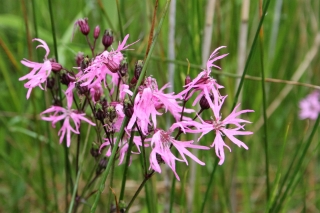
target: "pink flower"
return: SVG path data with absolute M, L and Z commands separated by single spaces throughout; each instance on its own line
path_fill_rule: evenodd
M 42 116 L 43 120 L 52 122 L 52 125 L 55 129 L 55 124 L 59 121 L 64 120 L 61 128 L 58 133 L 60 137 L 60 142 L 61 144 L 66 134 L 66 141 L 67 147 L 69 147 L 71 143 L 71 132 L 75 133 L 76 134 L 80 134 L 79 129 L 81 120 L 86 122 L 95 127 L 95 123 L 92 122 L 88 119 L 84 117 L 86 113 L 79 113 L 75 111 L 70 108 L 69 104 L 67 109 L 59 106 L 53 106 L 46 110 L 41 113 L 41 115 L 48 113 L 54 113 L 47 117 Z M 73 128 L 70 122 L 72 122 L 69 120 L 72 120 L 75 127 L 76 128 Z
M 129 36 L 130 35 L 126 35 L 126 36 L 121 44 L 119 43 L 117 50 L 107 51 L 102 52 L 101 54 L 97 56 L 89 66 L 85 69 L 83 74 L 79 78 L 78 82 L 81 82 L 81 86 L 87 86 L 91 88 L 95 85 L 103 81 L 105 86 L 107 85 L 106 78 L 107 75 L 111 76 L 111 80 L 113 87 L 111 93 L 112 93 L 114 88 L 118 83 L 120 78 L 118 72 L 120 64 L 123 59 L 124 58 L 122 53 L 120 52 L 127 48 L 137 42 L 135 42 L 129 45 L 125 46 L 125 44 Z
M 212 63 L 216 61 L 223 58 L 229 54 L 224 54 L 220 56 L 217 56 L 218 52 L 219 49 L 224 48 L 226 47 L 224 46 L 220 46 L 222 47 L 217 48 L 210 56 L 208 61 L 207 62 L 206 69 L 199 73 L 199 75 L 188 84 L 184 86 L 184 90 L 178 94 L 184 98 L 184 100 L 188 100 L 194 93 L 199 91 L 200 92 L 197 97 L 193 102 L 193 106 L 200 101 L 200 99 L 204 96 L 207 100 L 211 108 L 214 106 L 210 97 L 211 96 L 215 99 L 221 99 L 221 96 L 218 90 L 224 87 L 220 85 L 216 82 L 216 80 L 211 77 L 210 76 L 211 71 L 211 67 L 215 67 L 219 69 L 222 69 L 216 65 Z
M 206 65 L 207 69 L 206 71 L 210 73 L 211 71 L 211 67 L 215 67 L 219 69 L 222 69 L 218 66 L 213 64 L 213 62 L 214 62 L 223 58 L 229 54 L 224 54 L 220 56 L 214 57 L 218 54 L 218 50 L 219 50 L 226 47 L 227 46 L 221 46 L 219 47 L 213 51 L 209 58 L 209 60 L 208 60 Z
M 223 164 L 225 157 L 224 151 L 224 147 L 227 147 L 231 151 L 230 147 L 224 143 L 222 136 L 226 136 L 235 144 L 240 147 L 248 148 L 243 142 L 234 137 L 236 135 L 249 135 L 254 133 L 248 131 L 244 131 L 244 125 L 240 123 L 252 123 L 248 121 L 236 117 L 242 114 L 249 112 L 255 112 L 252 110 L 242 110 L 236 113 L 236 109 L 241 105 L 239 104 L 235 107 L 231 114 L 227 116 L 224 120 L 221 119 L 220 112 L 222 106 L 226 97 L 227 96 L 223 96 L 221 101 L 214 99 L 214 107 L 212 108 L 214 113 L 214 118 L 209 121 L 204 121 L 200 118 L 202 122 L 202 126 L 197 126 L 198 130 L 200 128 L 202 133 L 198 140 L 198 141 L 206 134 L 214 130 L 216 135 L 211 147 L 215 147 L 216 155 L 220 158 L 219 165 Z M 227 125 L 234 125 L 237 127 L 232 129 L 227 129 Z
M 317 118 L 320 112 L 320 92 L 318 91 L 314 91 L 305 98 L 304 99 L 300 101 L 299 105 L 300 109 L 299 115 L 300 119 L 304 119 L 308 118 L 312 120 L 318 119 Z
M 101 84 L 102 83 L 98 83 L 94 85 L 90 90 L 91 98 L 93 102 L 94 103 L 95 103 L 100 100 L 100 99 L 103 94 L 103 90 Z
M 38 86 L 43 90 L 44 90 L 41 84 L 46 83 L 47 79 L 51 73 L 52 67 L 50 62 L 47 58 L 49 54 L 50 51 L 46 42 L 40 39 L 35 38 L 31 41 L 37 41 L 41 43 L 43 45 L 39 45 L 35 48 L 41 47 L 45 49 L 46 53 L 44 59 L 44 63 L 39 63 L 30 61 L 26 59 L 22 59 L 21 63 L 27 67 L 32 68 L 32 71 L 28 74 L 20 78 L 19 77 L 19 81 L 25 80 L 29 80 L 28 82 L 24 84 L 24 87 L 29 89 L 28 90 L 26 98 L 29 99 L 32 89 Z
M 194 161 L 201 165 L 205 165 L 205 163 L 201 161 L 186 148 L 201 149 L 209 149 L 209 147 L 198 145 L 193 145 L 193 140 L 189 141 L 179 141 L 174 139 L 171 135 L 174 128 L 179 127 L 183 128 L 187 126 L 179 124 L 177 125 L 173 125 L 167 132 L 160 129 L 156 129 L 154 134 L 151 140 L 151 146 L 152 150 L 149 157 L 150 163 L 150 167 L 157 172 L 161 173 L 160 163 L 166 163 L 174 173 L 177 179 L 180 180 L 175 168 L 175 160 L 185 162 L 188 166 L 188 162 L 185 155 L 189 156 Z M 178 151 L 182 158 L 182 159 L 177 158 L 172 152 L 171 146 L 175 147 Z
M 147 77 L 143 86 L 140 86 L 140 90 L 135 99 L 134 104 L 134 112 L 128 124 L 128 129 L 132 129 L 136 121 L 141 129 L 142 133 L 146 135 L 148 132 L 148 125 L 152 125 L 155 129 L 157 125 L 156 116 L 163 115 L 157 110 L 164 109 L 166 113 L 168 110 L 176 119 L 176 120 L 180 119 L 180 115 L 182 108 L 178 103 L 176 99 L 181 98 L 181 96 L 173 95 L 173 93 L 166 94 L 162 91 L 169 86 L 167 84 L 159 90 L 157 83 L 155 78 Z M 193 112 L 193 110 L 185 109 L 184 112 L 188 113 Z M 150 123 L 150 116 L 152 121 Z

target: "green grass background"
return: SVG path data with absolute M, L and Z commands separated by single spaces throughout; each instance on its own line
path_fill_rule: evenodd
M 51 50 L 50 57 L 54 57 L 54 51 L 48 2 L 38 0 L 2 1 L 0 9 L 0 163 L 0 212 L 63 212 L 67 209 L 65 205 L 64 164 L 64 145 L 59 145 L 57 131 L 40 119 L 39 114 L 50 105 L 50 97 L 37 88 L 33 90 L 30 100 L 26 100 L 25 96 L 27 91 L 17 79 L 29 72 L 19 61 L 25 58 L 35 61 L 42 61 L 43 50 L 36 51 L 31 39 L 37 36 L 47 42 Z M 241 138 L 250 148 L 246 151 L 231 144 L 232 153 L 226 152 L 226 162 L 216 168 L 212 185 L 210 187 L 204 212 L 268 212 L 270 206 L 276 202 L 279 208 L 273 212 L 320 212 L 320 173 L 319 132 L 314 121 L 298 119 L 299 100 L 315 89 L 295 84 L 285 97 L 279 98 L 279 94 L 287 83 L 265 82 L 266 100 L 266 108 L 274 101 L 280 101 L 279 105 L 268 118 L 266 132 L 262 126 L 258 128 L 257 123 L 263 116 L 263 93 L 261 80 L 245 79 L 240 100 L 242 109 L 252 109 L 256 112 L 242 116 L 253 123 L 246 126 L 246 130 L 254 131 L 254 135 Z M 252 51 L 252 57 L 248 64 L 247 75 L 261 77 L 262 70 L 261 60 L 265 77 L 282 80 L 290 80 L 299 67 L 305 64 L 300 82 L 318 86 L 320 82 L 320 61 L 315 39 L 319 33 L 320 2 L 313 0 L 289 0 L 271 0 L 263 24 L 263 40 L 259 40 L 252 46 L 259 22 L 259 1 L 250 1 L 247 46 L 245 55 Z M 134 51 L 126 52 L 132 72 L 135 61 L 143 58 L 147 47 L 155 1 L 145 1 L 119 0 L 119 14 L 114 0 L 94 1 L 73 0 L 67 1 L 57 0 L 52 2 L 52 8 L 57 40 L 59 62 L 68 67 L 74 66 L 74 57 L 79 50 L 89 54 L 91 53 L 78 29 L 71 43 L 73 24 L 79 18 L 88 17 L 91 30 L 99 23 L 102 31 L 110 27 L 115 33 L 115 47 L 120 38 L 120 25 L 125 35 L 130 33 L 129 44 L 140 39 L 133 47 Z M 206 0 L 177 0 L 175 47 L 176 53 L 174 86 L 176 93 L 181 90 L 187 70 L 186 59 L 191 63 L 190 76 L 194 77 L 200 72 L 202 55 L 201 55 L 206 12 Z M 241 22 L 241 0 L 216 1 L 214 14 L 211 50 L 223 45 L 228 46 L 220 53 L 230 53 L 227 57 L 216 63 L 223 68 L 218 74 L 213 75 L 225 87 L 221 92 L 228 95 L 224 113 L 230 112 L 237 89 L 236 78 L 232 74 L 236 74 L 238 55 L 238 41 Z M 214 150 L 198 153 L 199 157 L 207 163 L 204 167 L 197 166 L 195 182 L 189 183 L 190 168 L 179 164 L 178 171 L 182 182 L 176 182 L 173 199 L 173 212 L 200 212 L 216 157 Z M 156 174 L 147 186 L 147 190 L 142 192 L 132 208 L 131 212 L 163 212 L 170 195 L 164 181 L 164 174 Z M 168 16 L 166 18 L 146 73 L 157 78 L 160 87 L 168 81 Z M 136 158 L 130 168 L 126 193 L 126 202 L 130 199 L 143 178 L 139 162 Z M 94 160 L 89 153 L 89 144 L 83 163 L 85 169 L 79 187 L 83 185 L 94 164 Z M 119 191 L 123 165 L 115 169 L 115 192 Z M 105 205 L 108 190 L 104 190 L 98 212 L 108 212 Z M 188 201 L 191 184 L 195 185 L 194 200 Z M 165 2 L 160 0 L 158 10 L 156 27 Z M 75 146 L 70 147 L 70 162 L 74 163 Z M 203 138 L 203 144 L 210 145 L 214 135 Z M 268 175 L 270 183 L 270 198 L 266 194 L 267 189 L 266 180 Z M 89 208 L 84 205 L 78 211 L 89 212 Z M 310 60 L 309 52 L 314 49 L 316 55 Z M 269 174 L 266 173 L 266 152 L 268 161 Z M 315 134 L 310 142 L 309 137 L 314 128 Z M 280 13 L 276 13 L 280 1 L 281 5 Z M 264 142 L 267 134 L 267 150 Z M 164 118 L 159 125 L 165 126 Z M 279 22 L 274 21 L 279 14 Z M 88 205 L 94 201 L 90 197 Z M 57 208 L 55 202 L 55 193 L 57 198 Z M 94 136 L 90 135 L 90 140 L 94 140 Z M 86 127 L 82 129 L 85 135 Z M 169 177 L 174 178 L 170 172 Z

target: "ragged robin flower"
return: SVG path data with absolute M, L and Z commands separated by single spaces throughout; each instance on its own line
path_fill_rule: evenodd
M 41 43 L 42 44 L 35 47 L 37 48 L 41 47 L 45 49 L 46 53 L 44 57 L 44 62 L 42 63 L 35 62 L 24 59 L 20 62 L 27 67 L 32 68 L 31 72 L 24 76 L 20 78 L 19 77 L 19 81 L 25 80 L 29 80 L 28 82 L 24 84 L 25 88 L 28 88 L 28 90 L 26 98 L 29 99 L 32 89 L 38 86 L 39 87 L 43 90 L 44 90 L 42 84 L 46 85 L 46 82 L 52 70 L 51 62 L 47 59 L 48 56 L 50 52 L 49 48 L 45 41 L 44 41 L 40 39 L 36 38 L 31 41 L 37 41 Z

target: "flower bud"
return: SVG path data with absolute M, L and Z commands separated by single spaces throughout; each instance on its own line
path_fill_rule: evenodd
M 130 82 L 129 86 L 131 87 L 129 88 L 133 88 L 136 84 L 137 82 L 137 80 L 134 75 Z
M 75 25 L 78 25 L 82 34 L 87 36 L 89 34 L 90 30 L 90 28 L 88 24 L 88 18 L 83 18 L 85 19 L 80 19 L 75 22 Z
M 106 109 L 108 105 L 107 99 L 104 97 L 104 99 L 103 97 L 101 101 L 100 101 L 102 108 L 102 109 Z
M 100 155 L 99 150 L 100 149 L 96 148 L 92 147 L 90 150 L 90 154 L 95 158 L 96 158 Z
M 117 113 L 115 107 L 110 105 L 110 106 L 107 107 L 106 112 L 106 117 L 107 123 L 114 123 L 116 121 L 117 117 Z
M 96 170 L 96 174 L 101 174 L 104 169 L 106 169 L 106 168 L 108 161 L 106 157 L 104 157 L 99 161 L 98 166 Z
M 84 59 L 84 53 L 80 52 L 78 52 L 75 58 L 76 63 L 78 67 L 80 67 L 82 62 Z
M 201 109 L 205 110 L 210 108 L 210 105 L 208 101 L 205 96 L 204 94 L 202 97 L 202 99 L 201 97 L 199 104 L 200 102 L 200 105 Z M 210 95 L 211 102 L 212 101 L 213 101 L 214 98 L 213 95 Z
M 89 91 L 88 86 L 80 86 L 81 83 L 77 83 L 76 85 L 76 89 L 77 88 L 80 95 L 86 95 Z
M 80 66 L 80 67 L 82 71 L 88 67 L 89 65 L 89 60 L 90 60 L 88 56 L 84 57 L 85 58 L 81 61 Z
M 51 77 L 48 77 L 46 83 L 46 87 L 50 89 L 54 89 L 53 88 L 55 84 L 55 78 Z
M 104 63 L 107 67 L 112 73 L 117 73 L 118 72 L 120 67 L 119 66 L 118 64 L 111 60 L 109 60 L 108 63 Z
M 139 79 L 143 66 L 143 61 L 142 60 L 138 60 L 135 65 L 135 68 L 134 75 L 136 79 Z
M 187 74 L 185 81 L 185 85 L 189 84 L 192 80 L 190 76 L 188 75 Z
M 109 29 L 110 30 L 105 30 L 105 32 L 102 38 L 102 44 L 104 45 L 105 49 L 105 50 L 112 45 L 114 37 L 113 38 L 113 34 L 111 30 Z
M 54 72 L 58 72 L 61 71 L 62 67 L 62 65 L 56 62 L 51 62 L 52 71 Z
M 124 103 L 124 114 L 129 118 L 131 118 L 134 112 L 134 109 L 132 105 L 129 100 L 125 100 Z
M 61 83 L 68 86 L 70 82 L 75 82 L 76 80 L 76 78 L 72 75 L 74 74 L 67 72 L 63 72 L 65 73 L 62 73 L 60 81 Z
M 96 119 L 101 120 L 99 121 L 103 121 L 106 116 L 106 114 L 105 114 L 101 105 L 102 104 L 97 103 L 95 106 L 95 115 Z
M 100 27 L 98 26 L 96 26 L 94 30 L 94 34 L 93 35 L 96 40 L 99 36 L 100 32 Z
M 128 64 L 126 58 L 125 58 L 121 61 L 120 66 L 120 70 L 119 71 L 122 77 L 124 77 L 128 72 Z

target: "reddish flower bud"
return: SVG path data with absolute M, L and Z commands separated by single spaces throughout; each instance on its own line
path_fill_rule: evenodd
M 99 154 L 99 149 L 97 148 L 93 148 L 93 146 L 90 150 L 90 154 L 95 158 L 99 157 L 100 153 Z
M 192 80 L 190 76 L 188 75 L 187 74 L 185 81 L 185 85 L 189 84 Z
M 77 83 L 76 85 L 76 89 L 77 88 L 80 95 L 86 95 L 89 91 L 88 86 L 80 86 L 81 83 Z
M 80 52 L 78 52 L 75 58 L 76 63 L 78 67 L 80 67 L 82 62 L 84 59 L 84 53 Z
M 104 169 L 106 169 L 106 168 L 108 161 L 106 157 L 103 157 L 99 162 L 98 166 L 96 170 L 96 174 L 101 174 Z
M 46 82 L 46 84 L 47 88 L 52 89 L 53 89 L 53 88 L 55 84 L 55 78 L 51 77 L 49 77 Z
M 76 80 L 76 79 L 72 73 L 68 72 L 63 72 L 65 73 L 62 73 L 60 81 L 61 83 L 68 86 L 70 82 L 75 82 Z
M 51 62 L 52 71 L 54 72 L 58 72 L 61 71 L 62 67 L 62 65 L 56 62 Z
M 120 70 L 119 71 L 122 77 L 124 77 L 128 72 L 128 64 L 126 58 L 125 58 L 121 61 L 120 66 Z
M 75 22 L 75 26 L 78 25 L 82 34 L 87 35 L 89 34 L 90 30 L 90 28 L 88 24 L 88 18 L 83 18 L 85 19 L 80 19 Z
M 86 56 L 81 62 L 80 66 L 82 70 L 86 69 L 89 65 L 89 62 L 90 60 L 88 56 Z
M 137 80 L 134 75 L 130 82 L 129 86 L 131 87 L 129 88 L 133 88 L 136 84 L 137 82 Z
M 100 32 L 100 27 L 98 26 L 96 26 L 94 30 L 94 34 L 93 35 L 96 40 L 99 36 Z
M 112 45 L 114 37 L 113 38 L 113 34 L 111 30 L 105 30 L 105 32 L 102 38 L 102 44 L 104 45 L 105 49 L 109 49 L 107 48 L 110 47 Z
M 125 100 L 124 103 L 124 114 L 129 118 L 131 118 L 134 112 L 134 109 L 132 105 L 129 100 Z
M 209 103 L 205 96 L 204 94 L 200 100 L 200 106 L 203 110 L 211 108 L 210 107 Z M 213 101 L 214 98 L 213 95 L 210 95 L 211 102 L 212 101 Z
M 108 63 L 104 63 L 107 67 L 112 73 L 117 73 L 118 72 L 120 67 L 119 66 L 118 64 L 111 60 L 109 60 Z

